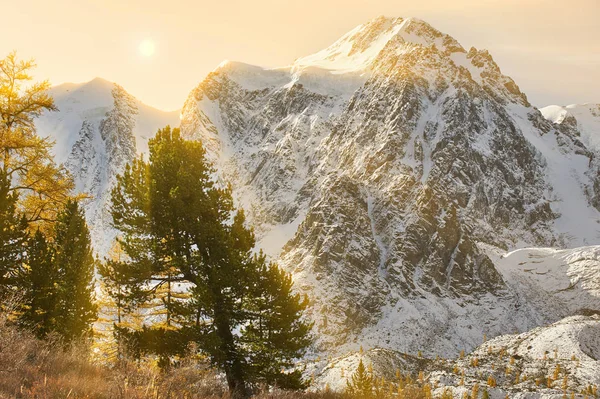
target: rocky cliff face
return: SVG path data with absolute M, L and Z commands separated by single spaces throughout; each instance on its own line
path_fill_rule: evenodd
M 136 155 L 136 142 L 133 130 L 135 126 L 135 117 L 138 111 L 135 99 L 120 86 L 115 85 L 111 92 L 113 100 L 113 105 L 105 114 L 103 118 L 94 121 L 85 119 L 82 124 L 78 139 L 73 146 L 67 159 L 66 166 L 75 178 L 78 191 L 92 197 L 85 203 L 86 217 L 90 222 L 91 232 L 95 238 L 96 250 L 104 254 L 108 251 L 110 243 L 114 237 L 111 225 L 111 217 L 109 208 L 110 200 L 110 195 L 116 176 L 124 171 L 125 165 L 133 160 Z
M 559 398 L 572 392 L 579 393 L 600 382 L 598 355 L 600 344 L 597 333 L 600 326 L 600 245 L 564 250 L 545 248 L 520 249 L 507 253 L 495 247 L 487 247 L 486 251 L 511 292 L 519 298 L 519 302 L 529 306 L 512 309 L 514 318 L 525 311 L 529 312 L 529 317 L 541 326 L 527 331 L 499 336 L 489 340 L 490 336 L 482 335 L 475 350 L 454 360 L 410 355 L 393 350 L 392 346 L 371 348 L 362 353 L 350 352 L 331 358 L 321 358 L 308 364 L 309 372 L 314 375 L 317 386 L 328 386 L 332 389 L 343 390 L 348 377 L 355 371 L 360 360 L 372 366 L 375 374 L 389 381 L 396 381 L 396 369 L 415 378 L 421 370 L 438 396 L 448 389 L 458 398 L 466 392 L 470 393 L 475 383 L 489 391 L 490 397 L 533 398 Z M 552 313 L 558 321 L 549 325 L 535 318 L 539 315 Z M 494 377 L 496 387 L 489 387 L 488 376 Z M 547 377 L 553 378 L 552 386 L 547 386 Z M 560 369 L 557 377 L 556 366 Z M 562 320 L 562 315 L 570 315 Z
M 553 310 L 535 308 L 507 283 L 489 255 L 489 245 L 504 249 L 528 246 L 574 246 L 597 242 L 599 212 L 593 205 L 599 189 L 593 168 L 596 150 L 583 142 L 575 129 L 564 129 L 545 119 L 528 101 L 515 82 L 503 74 L 487 50 L 464 49 L 459 43 L 420 20 L 378 18 L 349 32 L 330 47 L 281 69 L 266 69 L 234 62 L 224 62 L 191 92 L 182 111 L 182 129 L 186 137 L 204 142 L 223 179 L 232 182 L 239 204 L 247 210 L 263 248 L 293 274 L 297 288 L 309 294 L 322 349 L 338 352 L 364 345 L 386 347 L 411 353 L 420 348 L 430 353 L 453 354 L 481 343 L 481 337 L 527 329 L 559 317 Z

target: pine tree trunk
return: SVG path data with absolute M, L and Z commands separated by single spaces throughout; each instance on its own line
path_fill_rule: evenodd
M 170 324 L 171 318 L 171 276 L 169 272 L 167 282 L 168 286 L 167 297 L 167 306 L 166 323 L 169 328 L 171 324 L 171 322 Z
M 244 377 L 243 368 L 239 353 L 236 350 L 233 333 L 232 334 L 229 321 L 218 300 L 215 307 L 214 320 L 216 331 L 220 341 L 220 351 L 223 358 L 226 377 L 230 394 L 233 399 L 244 399 L 249 397 L 249 393 L 246 386 L 246 382 Z

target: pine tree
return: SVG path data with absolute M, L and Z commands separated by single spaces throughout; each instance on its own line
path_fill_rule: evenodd
M 282 374 L 280 370 L 292 368 L 295 360 L 302 354 L 302 350 L 310 343 L 308 334 L 310 328 L 308 324 L 301 322 L 301 316 L 308 303 L 307 298 L 302 299 L 299 295 L 292 292 L 292 278 L 274 263 L 267 263 L 265 255 L 261 253 L 253 258 L 253 262 L 256 266 L 256 273 L 254 290 L 247 305 L 247 310 L 251 316 L 243 330 L 242 341 L 251 347 L 248 364 L 256 379 L 270 386 L 276 386 L 287 389 L 299 389 L 305 387 L 301 377 L 301 369 L 287 374 Z
M 121 345 L 116 339 L 115 334 L 115 326 L 119 327 L 124 325 L 127 318 L 126 299 L 125 289 L 127 281 L 126 277 L 121 274 L 118 265 L 125 259 L 125 255 L 118 242 L 115 242 L 108 255 L 103 262 L 98 262 L 98 273 L 100 277 L 99 286 L 99 296 L 97 300 L 100 315 L 98 319 L 95 330 L 97 337 L 94 343 L 101 354 L 101 360 L 108 363 L 113 363 L 122 358 Z
M 150 154 L 148 163 L 139 158 L 126 167 L 112 193 L 112 208 L 113 224 L 121 233 L 120 243 L 129 260 L 118 265 L 122 273 L 130 277 L 127 284 L 127 302 L 136 305 L 151 303 L 157 299 L 156 292 L 166 287 L 161 300 L 165 313 L 162 321 L 140 331 L 129 331 L 142 352 L 149 351 L 164 356 L 186 347 L 185 341 L 195 341 L 200 349 L 209 355 L 214 365 L 225 372 L 230 391 L 234 397 L 248 396 L 248 384 L 266 383 L 294 387 L 301 385 L 299 372 L 285 369 L 291 365 L 291 358 L 303 356 L 309 341 L 307 337 L 310 327 L 300 319 L 307 302 L 291 292 L 290 278 L 274 265 L 268 265 L 263 255 L 253 256 L 255 241 L 253 232 L 245 227 L 244 213 L 234 208 L 230 189 L 218 187 L 211 178 L 213 170 L 206 160 L 202 143 L 182 140 L 178 129 L 167 128 L 159 131 L 149 143 Z M 185 284 L 187 295 L 182 295 L 178 284 Z M 276 306 L 266 310 L 265 304 L 269 300 Z M 257 363 L 250 365 L 248 359 L 253 359 Z M 120 329 L 119 334 L 129 333 Z
M 24 252 L 24 247 L 27 240 L 27 220 L 17 214 L 17 205 L 18 195 L 15 191 L 10 192 L 10 182 L 5 174 L 0 171 L 0 274 L 0 294 L 6 294 L 14 283 L 15 274 L 21 265 Z
M 94 301 L 94 272 L 95 262 L 89 233 L 82 210 L 76 201 L 69 200 L 59 216 L 55 226 L 55 265 L 58 275 L 58 292 L 56 330 L 66 342 L 91 334 L 91 323 L 97 318 L 97 307 Z
M 118 325 L 122 324 L 125 311 L 126 299 L 127 295 L 125 291 L 128 277 L 122 274 L 123 269 L 118 266 L 125 260 L 125 254 L 118 242 L 115 242 L 106 259 L 98 264 L 98 271 L 102 285 L 102 290 L 112 301 L 111 308 L 114 308 L 114 320 L 109 321 Z
M 356 371 L 352 376 L 350 380 L 347 383 L 346 392 L 351 395 L 355 395 L 361 397 L 371 397 L 373 394 L 373 384 L 374 386 L 373 376 L 369 373 L 367 371 L 361 358 Z
M 55 318 L 56 314 L 58 273 L 53 258 L 53 247 L 39 230 L 27 242 L 27 252 L 22 273 L 19 277 L 20 285 L 23 290 L 23 310 L 20 316 L 20 323 L 31 330 L 41 339 L 56 328 Z

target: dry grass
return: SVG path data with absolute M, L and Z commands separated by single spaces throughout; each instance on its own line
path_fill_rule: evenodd
M 109 368 L 93 363 L 86 345 L 77 344 L 65 349 L 53 338 L 43 341 L 37 339 L 26 331 L 19 330 L 11 322 L 6 312 L 0 312 L 0 398 L 38 398 L 42 399 L 61 398 L 115 398 L 124 399 L 151 398 L 155 399 L 178 398 L 226 398 L 226 392 L 217 375 L 205 367 L 191 363 L 176 367 L 166 373 L 160 373 L 156 368 L 144 363 L 124 360 L 116 367 Z
M 61 398 L 68 399 L 85 398 L 114 399 L 229 399 L 223 380 L 205 365 L 192 358 L 182 361 L 167 372 L 161 372 L 149 363 L 123 359 L 117 366 L 109 367 L 92 362 L 87 344 L 76 344 L 66 349 L 60 345 L 56 339 L 39 340 L 26 331 L 19 330 L 10 321 L 5 312 L 0 312 L 0 398 L 47 399 Z M 358 396 L 332 392 L 289 392 L 277 390 L 256 395 L 255 399 L 365 399 Z M 406 387 L 403 392 L 394 397 L 411 399 L 430 398 L 421 387 Z
M 171 368 L 168 372 L 161 372 L 147 363 L 123 359 L 117 366 L 109 367 L 94 363 L 91 359 L 87 345 L 75 344 L 65 350 L 56 339 L 38 340 L 31 333 L 16 328 L 7 316 L 11 311 L 0 311 L 0 398 L 47 399 L 61 398 L 70 399 L 83 398 L 114 399 L 224 399 L 229 397 L 223 382 L 216 373 L 196 361 L 181 362 L 179 366 Z M 347 396 L 333 393 L 310 393 L 277 391 L 256 395 L 257 399 L 273 399 L 277 398 L 294 399 L 307 398 L 340 399 Z

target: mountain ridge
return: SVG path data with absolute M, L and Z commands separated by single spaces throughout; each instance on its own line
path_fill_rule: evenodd
M 92 79 L 80 82 L 65 82 L 54 84 L 50 87 L 50 92 L 62 92 L 76 90 L 86 86 L 95 86 L 100 91 L 106 90 L 108 87 L 110 91 L 110 88 L 114 85 L 119 83 L 102 77 L 103 76 L 97 76 Z M 140 100 L 137 100 L 141 103 L 150 108 L 160 112 L 167 113 L 171 113 L 180 112 L 180 108 L 173 110 L 166 110 L 146 103 Z

